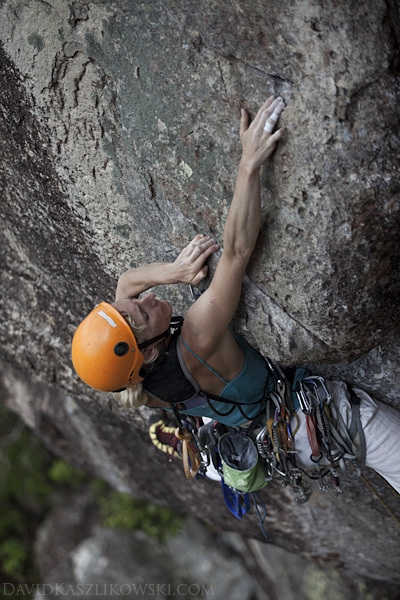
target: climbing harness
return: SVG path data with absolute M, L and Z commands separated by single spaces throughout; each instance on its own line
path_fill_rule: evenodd
M 313 490 L 305 478 L 317 480 L 320 490 L 326 490 L 331 486 L 329 474 L 333 480 L 335 491 L 340 492 L 339 470 L 350 480 L 360 476 L 360 465 L 365 457 L 365 443 L 362 432 L 358 396 L 349 388 L 353 419 L 348 429 L 333 402 L 323 378 L 311 375 L 303 369 L 295 369 L 291 375 L 267 358 L 262 357 L 268 373 L 264 396 L 255 401 L 245 403 L 204 392 L 186 368 L 178 338 L 183 319 L 176 319 L 174 332 L 165 361 L 156 369 L 156 375 L 146 375 L 145 390 L 156 399 L 165 392 L 166 385 L 170 396 L 184 400 L 168 401 L 178 424 L 174 432 L 175 444 L 180 442 L 184 471 L 187 478 L 192 480 L 205 475 L 213 468 L 220 476 L 223 495 L 228 509 L 237 518 L 242 518 L 250 509 L 252 499 L 264 535 L 265 506 L 258 493 L 270 482 L 286 487 L 290 486 L 299 504 L 307 502 Z M 296 434 L 300 426 L 300 414 L 304 415 L 313 468 L 306 470 L 297 464 Z M 191 416 L 180 411 L 191 412 L 206 404 L 216 419 L 204 424 L 201 418 Z M 235 410 L 242 416 L 243 425 L 232 426 L 218 422 L 219 417 L 227 418 Z M 182 339 L 182 344 L 201 362 L 205 362 Z M 171 379 L 170 372 L 178 374 Z M 204 363 L 211 372 L 211 367 Z
M 222 493 L 227 507 L 236 518 L 240 519 L 249 512 L 252 502 L 258 515 L 263 535 L 267 537 L 264 528 L 266 513 L 265 504 L 258 494 L 270 481 L 285 487 L 290 485 L 299 504 L 307 502 L 313 490 L 303 477 L 317 480 L 320 491 L 326 490 L 331 486 L 329 475 L 333 480 L 335 490 L 341 494 L 339 471 L 349 480 L 357 478 L 361 475 L 359 466 L 365 456 L 365 446 L 359 413 L 359 400 L 354 391 L 349 387 L 353 418 L 348 429 L 336 408 L 323 378 L 307 374 L 298 380 L 294 388 L 281 368 L 276 366 L 269 358 L 265 360 L 274 379 L 274 388 L 262 402 L 262 409 L 251 422 L 239 427 L 231 427 L 214 420 L 199 426 L 191 416 L 183 419 L 176 404 L 171 406 L 179 424 L 176 435 L 191 448 L 184 468 L 186 476 L 191 479 L 207 474 L 207 468 L 211 465 L 217 470 L 221 478 Z M 295 439 L 300 420 L 296 412 L 294 399 L 298 401 L 299 409 L 304 413 L 313 469 L 307 471 L 297 465 Z

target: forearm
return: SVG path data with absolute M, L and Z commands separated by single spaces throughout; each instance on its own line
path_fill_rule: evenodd
M 233 198 L 224 229 L 224 252 L 233 257 L 240 257 L 245 260 L 249 259 L 254 249 L 259 233 L 261 224 L 260 173 L 260 169 L 248 166 L 243 158 L 239 165 Z
M 251 124 L 248 113 L 242 108 L 240 135 L 242 143 L 242 157 L 239 165 L 233 200 L 228 215 L 224 231 L 224 252 L 228 253 L 228 258 L 239 258 L 246 265 L 253 251 L 259 234 L 261 223 L 260 176 L 260 168 L 272 154 L 278 141 L 283 134 L 283 130 L 278 129 L 275 133 L 271 133 L 284 107 L 284 103 L 281 97 L 275 99 L 271 96 L 261 108 Z
M 126 271 L 119 277 L 116 293 L 116 300 L 126 298 L 137 298 L 141 293 L 154 286 L 178 283 L 183 283 L 196 285 L 207 275 L 208 269 L 206 262 L 210 255 L 219 249 L 219 245 L 209 236 L 202 234 L 197 234 L 189 244 L 184 248 L 173 262 L 169 263 L 153 263 Z
M 121 274 L 118 281 L 116 292 L 116 300 L 124 298 L 133 298 L 137 297 L 143 292 L 150 288 L 158 285 L 178 283 L 179 282 L 176 275 L 174 267 L 174 263 L 163 263 L 153 263 L 143 266 L 131 269 Z

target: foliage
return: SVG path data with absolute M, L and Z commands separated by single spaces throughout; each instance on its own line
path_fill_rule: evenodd
M 72 489 L 76 489 L 86 480 L 86 476 L 83 472 L 78 470 L 68 463 L 62 460 L 54 460 L 50 467 L 48 471 L 48 475 L 51 480 L 55 483 L 59 485 L 63 485 L 67 486 Z
M 113 490 L 99 500 L 104 525 L 114 527 L 133 530 L 139 529 L 150 535 L 162 540 L 177 533 L 180 529 L 182 524 L 182 519 L 173 511 L 167 508 L 160 507 L 154 504 L 133 498 L 129 495 Z
M 160 507 L 152 503 L 134 498 L 128 494 L 110 489 L 102 480 L 94 479 L 90 481 L 90 486 L 99 504 L 102 524 L 107 527 L 134 530 L 140 529 L 149 535 L 162 540 L 177 533 L 182 525 L 182 518 L 173 511 L 165 507 Z M 54 460 L 48 472 L 50 478 L 57 484 L 67 485 L 71 489 L 75 489 L 87 480 L 87 476 L 83 472 L 79 471 L 69 464 L 61 460 Z
M 28 554 L 26 541 L 15 538 L 11 538 L 2 542 L 0 546 L 0 558 L 2 561 L 2 569 L 4 573 L 18 578 L 21 573 Z
M 169 509 L 135 499 L 128 495 L 111 489 L 104 481 L 93 479 L 64 461 L 54 458 L 35 434 L 23 427 L 17 417 L 6 411 L 0 402 L 0 577 L 3 582 L 22 583 L 38 583 L 38 578 L 33 566 L 33 546 L 36 530 L 48 512 L 60 498 L 60 493 L 68 494 L 85 485 L 95 497 L 99 506 L 103 525 L 131 530 L 140 529 L 161 540 L 178 532 L 181 525 L 181 518 Z
M 50 458 L 42 443 L 27 430 L 22 428 L 18 420 L 0 405 L 0 503 L 1 507 L 0 518 L 0 573 L 4 581 L 35 581 L 35 575 L 32 566 L 32 541 L 35 529 L 43 517 L 48 504 L 48 497 L 51 490 L 51 486 L 46 475 L 46 470 L 49 464 Z

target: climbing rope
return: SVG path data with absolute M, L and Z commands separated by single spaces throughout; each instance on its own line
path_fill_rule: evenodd
M 381 503 L 391 517 L 400 525 L 400 520 L 393 512 L 383 499 L 378 492 L 372 485 L 365 476 L 366 475 L 361 474 L 361 477 L 364 482 L 373 494 Z

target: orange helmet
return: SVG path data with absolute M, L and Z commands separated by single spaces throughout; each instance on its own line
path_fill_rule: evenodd
M 116 309 L 106 302 L 102 302 L 94 308 L 78 327 L 74 335 L 72 343 L 72 360 L 74 368 L 81 379 L 90 386 L 101 391 L 112 392 L 119 391 L 144 380 L 139 374 L 144 358 L 133 333 L 128 323 Z

